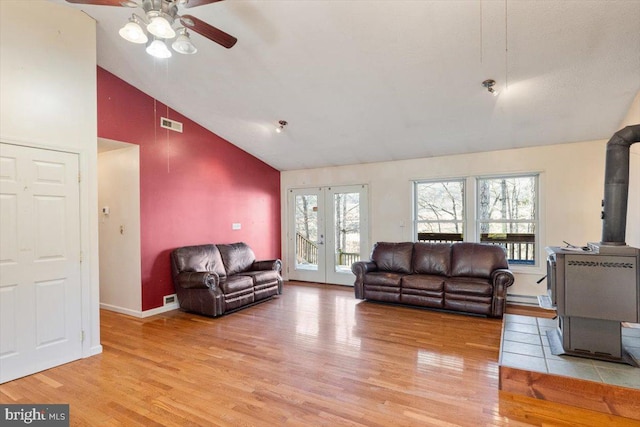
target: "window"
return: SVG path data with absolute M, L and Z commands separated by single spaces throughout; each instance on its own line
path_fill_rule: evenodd
M 415 224 L 418 240 L 447 242 L 452 241 L 462 241 L 464 237 L 464 196 L 465 180 L 453 180 L 451 181 L 425 182 L 416 182 L 415 187 Z
M 535 265 L 535 250 L 537 223 L 537 175 L 528 175 L 526 176 L 498 177 L 494 178 L 481 178 L 477 180 L 477 218 L 480 242 L 499 244 L 506 250 L 510 264 L 516 264 Z
M 414 181 L 414 230 L 417 241 L 442 242 L 469 241 L 499 245 L 505 249 L 510 265 L 537 266 L 539 245 L 538 232 L 539 228 L 538 215 L 539 195 L 537 174 L 487 177 L 473 177 L 436 181 Z M 475 205 L 475 210 L 466 208 Z M 464 192 L 469 187 L 469 193 Z

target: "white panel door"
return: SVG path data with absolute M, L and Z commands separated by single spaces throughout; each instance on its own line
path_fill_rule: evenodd
M 5 144 L 0 145 L 0 383 L 27 375 L 80 358 L 82 354 L 79 193 L 78 156 L 74 154 Z

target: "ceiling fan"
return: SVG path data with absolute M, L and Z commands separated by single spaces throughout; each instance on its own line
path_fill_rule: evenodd
M 172 55 L 165 41 L 176 38 L 171 45 L 176 52 L 183 54 L 193 54 L 197 52 L 196 47 L 192 44 L 187 30 L 191 30 L 216 43 L 228 49 L 235 45 L 237 39 L 221 30 L 191 15 L 182 15 L 178 13 L 179 8 L 191 8 L 217 2 L 223 0 L 65 0 L 70 3 L 78 4 L 140 8 L 145 12 L 142 17 L 134 13 L 126 24 L 120 29 L 119 34 L 130 42 L 147 45 L 146 50 L 150 55 L 160 58 L 167 58 Z

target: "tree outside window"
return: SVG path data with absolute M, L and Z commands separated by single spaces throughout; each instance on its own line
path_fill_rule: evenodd
M 524 176 L 518 176 L 487 178 L 481 178 L 477 180 L 478 226 L 481 242 L 499 244 L 505 248 L 510 262 L 518 264 L 535 264 L 535 253 L 538 216 L 537 189 L 538 175 L 528 175 Z
M 443 241 L 459 241 L 464 239 L 464 190 L 465 184 L 464 180 L 454 180 L 450 181 L 426 182 L 416 182 L 415 187 L 415 218 L 418 240 Z

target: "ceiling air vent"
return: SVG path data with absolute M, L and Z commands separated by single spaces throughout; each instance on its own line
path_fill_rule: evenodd
M 160 124 L 161 127 L 182 133 L 183 131 L 183 124 L 180 122 L 176 121 L 163 117 L 161 117 Z

